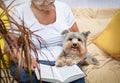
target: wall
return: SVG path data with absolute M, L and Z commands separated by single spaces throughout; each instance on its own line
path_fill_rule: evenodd
M 114 8 L 112 7 L 119 8 L 120 8 L 120 0 L 60 0 L 58 1 L 63 1 L 70 5 L 72 7 L 91 7 L 102 8 L 100 7 L 108 8 L 112 8 L 110 7 Z
M 102 7 L 107 8 L 120 8 L 120 0 L 60 0 L 58 1 L 62 1 L 66 3 L 72 7 L 89 7 L 102 8 Z M 18 3 L 27 1 L 31 1 L 29 0 L 15 0 L 15 4 Z M 5 1 L 7 5 L 10 1 L 14 1 L 12 0 L 5 0 Z

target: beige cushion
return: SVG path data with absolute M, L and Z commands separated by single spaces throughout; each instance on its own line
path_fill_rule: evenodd
M 94 8 L 73 8 L 72 10 L 75 17 L 75 19 L 79 28 L 80 31 L 90 31 L 91 33 L 88 37 L 88 42 L 86 43 L 90 43 L 102 32 L 103 32 L 106 27 L 110 21 L 112 17 L 119 9 L 115 9 L 111 8 L 107 9 L 102 8 L 104 9 Z

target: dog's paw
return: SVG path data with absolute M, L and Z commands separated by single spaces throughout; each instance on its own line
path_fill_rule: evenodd
M 67 66 L 71 66 L 75 64 L 73 63 L 68 63 Z
M 64 66 L 66 64 L 64 62 L 60 61 L 56 61 L 55 66 L 60 67 Z
M 71 61 L 66 61 L 66 65 L 69 66 L 73 66 L 71 65 L 77 64 Z

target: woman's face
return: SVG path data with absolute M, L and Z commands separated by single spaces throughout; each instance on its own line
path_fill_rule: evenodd
M 47 11 L 51 10 L 51 9 L 54 5 L 54 1 L 56 0 L 32 0 L 32 4 L 38 9 L 40 10 Z

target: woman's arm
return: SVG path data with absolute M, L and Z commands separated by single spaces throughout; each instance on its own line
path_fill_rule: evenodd
M 78 25 L 77 27 L 76 21 L 70 29 L 71 32 L 79 32 Z
M 10 33 L 8 34 L 11 41 L 14 41 L 14 42 L 11 42 L 12 44 L 11 45 L 13 48 L 10 48 L 7 43 L 5 42 L 6 44 L 5 44 L 5 48 L 4 51 L 5 51 L 5 53 L 10 56 L 10 60 L 13 61 L 14 63 L 18 64 L 19 62 L 20 57 L 22 58 L 23 66 L 25 70 L 28 70 L 28 64 L 27 64 L 27 61 L 26 61 L 27 59 L 25 59 L 25 57 L 21 57 L 21 56 L 23 56 L 23 55 L 21 55 L 22 50 L 21 50 L 21 47 L 19 47 L 19 45 L 18 45 L 18 41 L 17 41 L 19 38 L 18 38 L 13 34 Z M 30 63 L 31 64 L 31 70 L 34 71 L 34 69 L 37 67 L 37 64 L 38 64 L 36 60 L 33 56 L 29 56 L 31 58 L 31 63 Z M 12 51 L 10 52 L 10 51 Z M 12 50 L 11 49 L 12 49 Z

